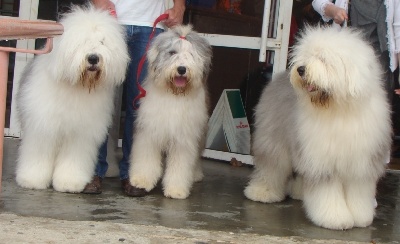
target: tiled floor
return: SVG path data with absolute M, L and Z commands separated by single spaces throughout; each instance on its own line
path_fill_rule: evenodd
M 151 227 L 159 226 L 182 230 L 222 231 L 227 233 L 252 234 L 260 236 L 271 236 L 283 238 L 294 237 L 303 242 L 312 242 L 312 240 L 326 240 L 326 243 L 331 243 L 335 240 L 380 243 L 400 243 L 400 173 L 392 170 L 383 178 L 378 187 L 378 201 L 377 214 L 372 226 L 365 228 L 357 228 L 345 231 L 335 231 L 319 228 L 306 219 L 300 201 L 288 199 L 280 203 L 272 204 L 264 204 L 251 201 L 246 199 L 242 193 L 252 169 L 248 167 L 233 167 L 226 163 L 207 160 L 202 161 L 205 173 L 205 177 L 203 181 L 194 185 L 191 196 L 185 200 L 178 200 L 168 199 L 163 196 L 160 187 L 144 198 L 129 198 L 122 194 L 118 178 L 107 178 L 104 183 L 103 193 L 99 195 L 68 194 L 56 192 L 51 189 L 38 191 L 23 189 L 17 186 L 14 179 L 15 161 L 19 139 L 5 139 L 4 150 L 2 191 L 0 197 L 0 214 L 10 213 L 19 216 L 43 217 L 52 219 L 68 221 L 93 221 L 105 223 L 118 223 Z M 0 232 L 0 244 L 2 234 Z

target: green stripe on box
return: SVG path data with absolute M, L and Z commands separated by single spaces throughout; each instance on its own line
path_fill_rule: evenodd
M 243 104 L 241 99 L 240 90 L 237 90 L 233 91 L 226 91 L 227 96 L 229 104 L 232 114 L 233 118 L 241 118 L 246 117 L 246 116 Z

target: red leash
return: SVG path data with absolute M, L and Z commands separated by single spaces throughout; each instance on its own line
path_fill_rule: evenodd
M 138 108 L 137 106 L 136 108 L 136 102 L 140 99 L 146 96 L 146 91 L 141 85 L 139 81 L 139 79 L 144 63 L 146 59 L 146 54 L 152 40 L 155 34 L 156 26 L 159 22 L 164 20 L 168 19 L 169 14 L 162 14 L 156 19 L 153 25 L 153 29 L 149 37 L 148 44 L 147 42 L 146 50 L 139 63 L 137 73 L 137 86 L 139 90 L 139 95 L 134 98 L 133 103 L 133 107 L 136 111 Z

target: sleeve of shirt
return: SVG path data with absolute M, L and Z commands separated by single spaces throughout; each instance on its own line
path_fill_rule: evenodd
M 333 4 L 332 1 L 333 0 L 313 0 L 312 5 L 315 11 L 316 11 L 321 15 L 322 19 L 326 22 L 333 19 L 325 15 L 325 7 L 329 4 Z
M 395 45 L 395 53 L 400 53 L 400 0 L 395 0 L 394 3 L 394 8 L 393 25 L 393 29 Z

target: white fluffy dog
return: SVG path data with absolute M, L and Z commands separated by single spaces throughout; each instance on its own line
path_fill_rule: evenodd
M 390 112 L 381 76 L 382 71 L 372 49 L 362 38 L 360 33 L 350 29 L 338 31 L 330 28 L 309 27 L 302 35 L 298 43 L 292 51 L 290 72 L 279 74 L 265 89 L 255 111 L 255 128 L 253 146 L 255 169 L 245 190 L 246 197 L 252 200 L 268 203 L 282 201 L 288 193 L 292 198 L 303 199 L 307 216 L 317 225 L 332 229 L 348 229 L 354 227 L 364 227 L 372 224 L 374 213 L 374 200 L 377 181 L 384 174 L 387 155 L 391 144 L 391 131 Z
M 54 38 L 54 47 L 51 53 L 36 57 L 26 69 L 22 78 L 17 101 L 23 133 L 16 170 L 16 181 L 22 187 L 34 189 L 47 189 L 51 184 L 56 191 L 67 192 L 81 192 L 91 180 L 97 160 L 98 148 L 105 138 L 112 117 L 114 89 L 123 82 L 129 60 L 124 31 L 115 18 L 90 6 L 84 7 L 74 7 L 70 13 L 65 14 L 60 22 L 64 27 L 64 33 L 59 37 Z
M 210 68 L 212 52 L 211 47 L 206 40 L 193 31 L 191 26 L 178 26 L 161 34 L 155 38 L 147 54 L 148 62 L 148 75 L 144 82 L 144 87 L 148 94 L 141 101 L 136 121 L 134 139 L 131 154 L 130 180 L 132 185 L 137 188 L 138 192 L 146 193 L 153 189 L 163 174 L 163 155 L 166 155 L 165 162 L 166 166 L 163 179 L 164 195 L 172 198 L 183 199 L 188 197 L 193 182 L 201 180 L 203 176 L 199 162 L 201 150 L 204 146 L 204 139 L 208 116 L 208 96 L 206 88 L 206 82 Z

